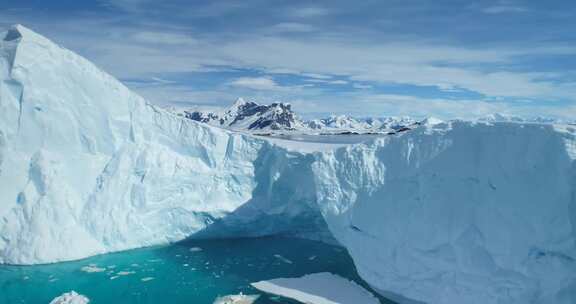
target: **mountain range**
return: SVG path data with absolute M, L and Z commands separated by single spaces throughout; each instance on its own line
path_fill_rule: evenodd
M 206 109 L 196 108 L 190 109 L 168 108 L 180 116 L 196 121 L 222 128 L 237 131 L 245 131 L 253 134 L 260 135 L 300 134 L 321 135 L 375 134 L 394 134 L 413 129 L 420 125 L 433 122 L 435 124 L 442 122 L 441 120 L 431 117 L 421 120 L 409 117 L 378 117 L 360 118 L 347 115 L 331 115 L 327 117 L 307 120 L 301 119 L 294 111 L 289 103 L 275 102 L 268 105 L 246 100 L 239 97 L 232 105 L 226 108 L 216 108 Z M 479 117 L 476 121 L 493 123 L 497 122 L 518 123 L 556 124 L 569 124 L 573 122 L 546 117 L 533 117 L 529 118 L 507 114 L 496 113 Z
M 420 124 L 417 120 L 407 117 L 363 118 L 357 118 L 346 115 L 333 115 L 325 118 L 308 120 L 301 119 L 292 109 L 291 104 L 278 102 L 267 105 L 263 105 L 253 101 L 248 101 L 239 97 L 229 108 L 214 110 L 176 110 L 177 114 L 192 120 L 227 129 L 245 131 L 258 134 L 271 134 L 292 133 L 325 135 L 342 134 L 385 134 L 408 130 Z

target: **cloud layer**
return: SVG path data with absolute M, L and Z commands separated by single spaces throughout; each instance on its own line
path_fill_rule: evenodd
M 278 1 L 273 4 L 259 0 L 237 2 L 183 1 L 114 0 L 94 2 L 85 6 L 61 8 L 54 4 L 25 4 L 18 2 L 1 4 L 1 23 L 23 23 L 89 58 L 153 101 L 160 103 L 228 104 L 238 95 L 270 101 L 279 99 L 292 102 L 306 112 L 354 113 L 361 115 L 407 115 L 453 117 L 466 117 L 496 112 L 527 115 L 573 116 L 576 102 L 576 85 L 575 64 L 576 40 L 568 26 L 575 25 L 575 10 L 568 5 L 549 5 L 505 1 L 483 2 L 463 5 L 447 1 L 369 1 L 354 5 L 344 1 L 334 1 L 329 5 L 307 1 Z

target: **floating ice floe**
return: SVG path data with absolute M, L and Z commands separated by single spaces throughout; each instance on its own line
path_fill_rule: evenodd
M 81 271 L 89 273 L 103 272 L 106 271 L 106 268 L 96 267 L 98 266 L 94 265 L 90 264 L 92 265 L 85 266 L 81 268 Z
M 292 264 L 294 263 L 290 260 L 286 258 L 279 254 L 274 254 L 274 257 L 288 264 Z
M 303 276 L 299 278 L 281 278 L 257 282 L 250 285 L 264 292 L 273 294 L 296 300 L 303 303 L 312 304 L 349 304 L 353 303 L 370 304 L 378 304 L 379 300 L 367 290 L 353 282 L 332 273 L 317 273 Z
M 146 261 L 150 262 L 155 263 L 157 262 L 161 262 L 163 260 L 161 259 L 150 259 Z
M 69 291 L 71 292 L 65 293 L 53 299 L 50 303 L 51 304 L 88 304 L 90 301 L 86 296 L 79 294 L 74 291 Z
M 255 302 L 259 297 L 259 295 L 245 295 L 241 293 L 236 295 L 231 295 L 220 297 L 219 297 L 212 303 L 215 304 L 251 304 Z

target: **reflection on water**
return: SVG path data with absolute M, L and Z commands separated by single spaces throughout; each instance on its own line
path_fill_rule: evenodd
M 248 284 L 252 282 L 280 277 L 294 277 L 317 272 L 332 272 L 361 283 L 356 273 L 352 262 L 346 251 L 342 248 L 308 240 L 277 238 L 270 238 L 192 241 L 167 246 L 147 248 L 97 256 L 79 261 L 35 266 L 0 266 L 0 303 L 49 303 L 51 299 L 67 291 L 74 290 L 89 297 L 94 304 L 105 303 L 200 303 L 211 303 L 219 296 L 241 293 L 262 295 L 255 303 L 297 303 L 290 300 L 260 293 Z M 381 303 L 391 303 L 383 299 Z

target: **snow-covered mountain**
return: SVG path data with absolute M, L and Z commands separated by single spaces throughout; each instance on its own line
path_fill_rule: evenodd
M 489 122 L 503 122 L 526 123 L 549 124 L 574 124 L 576 121 L 574 120 L 568 120 L 542 116 L 529 117 L 525 117 L 506 114 L 499 113 L 495 113 L 479 118 L 478 121 Z
M 183 111 L 182 115 L 189 119 L 209 124 L 215 126 L 236 130 L 257 131 L 286 131 L 301 130 L 304 126 L 292 110 L 290 104 L 280 103 L 274 103 L 270 105 L 262 105 L 239 98 L 228 108 L 222 111 Z
M 307 121 L 304 124 L 313 130 L 320 130 L 322 134 L 355 133 L 363 134 L 368 133 L 393 133 L 400 130 L 411 129 L 418 126 L 420 122 L 408 117 L 396 117 L 374 118 L 357 118 L 345 115 L 333 115 L 326 118 Z
M 227 109 L 219 110 L 184 110 L 178 113 L 189 119 L 228 129 L 246 131 L 257 134 L 270 133 L 288 133 L 311 134 L 359 134 L 374 133 L 385 134 L 418 127 L 418 121 L 407 117 L 368 118 L 362 119 L 344 115 L 332 116 L 323 119 L 301 120 L 294 112 L 289 104 L 283 103 L 273 103 L 269 105 L 263 105 L 240 98 Z
M 325 118 L 306 120 L 300 119 L 291 108 L 290 104 L 282 103 L 273 103 L 269 105 L 262 105 L 253 101 L 249 101 L 239 98 L 233 105 L 226 109 L 194 110 L 185 110 L 171 109 L 176 113 L 189 119 L 232 130 L 249 132 L 255 134 L 308 134 L 323 135 L 346 134 L 394 134 L 400 131 L 410 130 L 419 126 L 424 122 L 408 117 L 359 118 L 346 115 L 333 115 Z M 497 113 L 477 118 L 477 121 L 494 123 L 496 122 L 531 123 L 544 124 L 565 124 L 574 122 L 545 117 L 524 117 Z
M 196 122 L 150 104 L 86 60 L 20 25 L 0 34 L 0 263 L 31 264 L 77 259 L 101 253 L 173 242 L 189 237 L 256 236 L 284 233 L 331 234 L 350 254 L 361 277 L 383 295 L 402 303 L 563 304 L 576 303 L 576 127 L 567 125 L 425 120 L 419 128 L 355 145 L 306 150 L 272 139 L 265 139 Z

